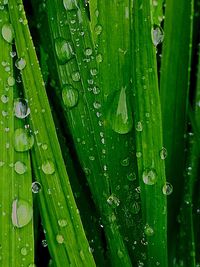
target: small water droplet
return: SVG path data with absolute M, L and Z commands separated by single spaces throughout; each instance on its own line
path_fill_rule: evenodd
M 54 163 L 50 160 L 46 160 L 42 165 L 42 169 L 44 173 L 50 175 L 54 173 L 55 172 L 55 168 Z
M 118 256 L 121 260 L 124 256 L 124 255 L 122 251 L 120 250 L 118 250 L 117 253 Z
M 47 150 L 48 149 L 48 145 L 45 143 L 41 145 L 41 146 L 43 150 Z
M 125 87 L 122 87 L 121 91 L 116 93 L 116 95 L 112 99 L 110 105 L 110 107 L 108 111 L 107 118 L 111 126 L 114 131 L 120 134 L 125 134 L 131 131 L 131 130 L 133 126 L 133 121 L 131 107 L 129 101 L 127 100 L 126 89 Z
M 75 0 L 63 0 L 63 4 L 65 9 L 68 11 L 74 10 L 78 9 L 77 1 Z
M 35 267 L 37 266 L 33 263 L 32 263 L 27 266 L 29 267 Z
M 167 155 L 167 149 L 163 147 L 160 151 L 159 154 L 161 159 L 164 160 L 166 159 Z
M 96 87 L 93 88 L 93 93 L 96 95 L 100 93 L 100 91 L 99 87 L 94 86 Z
M 85 51 L 85 55 L 88 56 L 92 55 L 92 49 L 90 48 L 86 48 Z
M 17 98 L 16 100 L 15 98 L 14 105 L 14 112 L 16 117 L 20 119 L 23 119 L 27 117 L 30 113 L 30 108 L 28 106 L 28 101 L 25 99 L 21 98 Z
M 97 109 L 101 108 L 101 104 L 99 102 L 95 101 L 93 104 L 94 108 Z
M 56 235 L 56 240 L 59 244 L 63 244 L 64 242 L 64 238 L 61 234 L 57 234 L 59 235 Z
M 164 195 L 168 195 L 172 194 L 173 190 L 173 186 L 168 182 L 166 182 L 162 189 L 162 191 Z
M 67 225 L 67 221 L 64 219 L 59 219 L 58 221 L 58 225 L 63 228 L 64 227 L 68 226 Z
M 28 253 L 28 251 L 26 247 L 23 247 L 23 249 L 22 247 L 20 251 L 23 256 L 26 256 Z
M 55 40 L 55 49 L 58 60 L 60 64 L 66 64 L 70 59 L 74 57 L 74 54 L 71 43 L 63 38 L 60 37 Z
M 5 23 L 2 28 L 2 36 L 6 42 L 7 41 L 8 43 L 12 43 L 14 37 L 14 33 L 12 25 L 9 23 Z
M 98 72 L 99 71 L 95 68 L 94 68 L 90 70 L 90 72 L 92 76 L 96 76 Z
M 80 256 L 83 261 L 85 260 L 85 256 L 83 251 L 81 249 L 80 252 Z
M 120 200 L 113 194 L 109 196 L 107 200 L 107 203 L 114 208 L 118 207 L 120 204 Z
M 94 30 L 97 35 L 100 35 L 102 33 L 102 29 L 103 29 L 101 25 L 99 24 L 96 25 Z
M 71 108 L 77 105 L 78 101 L 79 93 L 78 95 L 78 90 L 77 90 L 70 85 L 65 85 L 63 88 L 62 93 L 62 97 L 64 104 L 67 108 Z
M 132 172 L 128 174 L 127 173 L 127 178 L 129 181 L 133 181 L 136 180 L 136 174 Z
M 157 178 L 157 174 L 155 170 L 151 168 L 147 168 L 149 169 L 145 169 L 142 175 L 143 182 L 147 185 L 154 185 L 156 182 Z
M 15 85 L 15 78 L 11 76 L 9 76 L 7 80 L 8 85 L 11 87 Z
M 128 157 L 126 158 L 121 160 L 120 164 L 124 167 L 125 167 L 129 166 L 130 162 L 130 158 Z
M 140 204 L 138 202 L 134 202 L 130 207 L 130 212 L 134 214 L 138 214 L 140 210 Z
M 35 181 L 34 183 L 33 181 L 31 188 L 32 188 L 32 192 L 35 194 L 40 192 L 39 191 L 41 190 L 41 184 L 39 182 Z
M 9 97 L 6 95 L 2 95 L 1 98 L 2 103 L 4 103 L 4 104 L 8 102 L 9 101 Z
M 25 226 L 32 220 L 33 212 L 32 206 L 26 201 L 24 200 L 19 200 L 17 199 L 13 201 L 12 208 L 12 222 L 15 227 L 20 228 L 24 227 Z
M 141 132 L 143 129 L 142 122 L 138 121 L 140 122 L 137 122 L 136 127 L 136 131 Z
M 16 163 L 15 161 L 14 168 L 15 172 L 21 175 L 25 173 L 27 171 L 27 167 L 26 166 L 23 162 L 19 161 L 17 161 Z
M 25 59 L 21 58 L 20 58 L 16 60 L 15 65 L 19 70 L 23 70 L 26 66 L 26 62 Z
M 103 60 L 102 54 L 98 54 L 96 57 L 96 59 L 97 63 L 101 63 Z
M 31 149 L 33 147 L 34 143 L 34 138 L 30 131 L 26 129 L 20 128 L 19 128 L 15 130 L 14 135 L 14 147 L 16 151 L 21 152 L 27 151 Z
M 43 247 L 47 247 L 48 245 L 47 240 L 42 240 L 42 245 Z
M 147 223 L 144 228 L 144 232 L 146 236 L 152 236 L 154 233 L 153 227 L 152 229 Z
M 151 34 L 152 36 L 152 41 L 155 47 L 159 44 L 163 42 L 164 37 L 164 33 L 161 27 L 160 27 L 156 25 L 154 25 L 154 28 L 153 26 Z
M 80 78 L 80 73 L 76 71 L 77 72 L 73 72 L 72 75 L 72 80 L 76 82 L 80 81 L 81 77 Z

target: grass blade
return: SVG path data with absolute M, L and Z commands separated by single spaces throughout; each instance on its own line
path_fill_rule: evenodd
M 138 169 L 141 191 L 143 218 L 145 223 L 144 228 L 148 242 L 147 251 L 147 256 L 148 266 L 156 266 L 157 263 L 161 266 L 168 266 L 167 261 L 167 228 L 166 221 L 167 217 L 166 204 L 166 195 L 162 193 L 162 189 L 165 184 L 165 171 L 162 146 L 162 128 L 160 102 L 159 96 L 157 71 L 156 50 L 151 38 L 153 23 L 151 15 L 150 1 L 144 1 L 138 0 L 134 1 L 133 10 L 133 70 L 134 104 L 134 111 L 135 123 L 137 126 L 139 122 L 142 131 L 136 132 L 136 147 L 138 155 Z
M 57 267 L 66 265 L 79 266 L 95 266 L 94 260 L 89 250 L 89 246 L 81 223 L 80 218 L 72 193 L 58 141 L 45 90 L 38 62 L 27 24 L 22 1 L 16 2 L 12 0 L 9 3 L 9 10 L 16 37 L 15 41 L 19 62 L 18 67 L 21 71 L 26 98 L 28 99 L 31 111 L 30 118 L 30 126 L 33 130 L 35 135 L 35 143 L 32 149 L 31 153 L 33 164 L 34 173 L 38 181 L 41 185 L 42 189 L 39 194 L 42 220 L 45 229 L 50 252 L 53 257 Z
M 15 152 L 14 147 L 15 143 L 13 142 L 14 132 L 14 128 L 23 127 L 25 123 L 18 121 L 18 118 L 14 124 L 13 99 L 14 101 L 13 87 L 15 83 L 13 71 L 13 60 L 11 55 L 14 55 L 12 48 L 12 41 L 13 33 L 9 18 L 9 14 L 6 5 L 0 12 L 1 19 L 0 24 L 1 33 L 0 40 L 0 50 L 4 52 L 0 54 L 0 70 L 1 74 L 0 87 L 1 102 L 0 106 L 1 114 L 1 132 L 0 136 L 1 144 L 1 159 L 0 170 L 1 182 L 0 203 L 1 209 L 0 224 L 1 232 L 0 236 L 1 252 L 1 266 L 20 266 L 24 264 L 27 266 L 34 263 L 34 248 L 33 225 L 33 209 L 31 185 L 32 183 L 32 176 L 30 162 L 30 157 L 28 152 Z M 23 214 L 21 213 L 21 209 L 23 209 Z
M 192 32 L 193 1 L 176 1 L 166 0 L 166 11 L 164 25 L 164 38 L 162 58 L 161 68 L 160 89 L 161 105 L 162 109 L 164 145 L 168 152 L 168 156 L 166 160 L 166 174 L 167 178 L 172 184 L 174 189 L 172 195 L 170 196 L 168 205 L 169 209 L 168 223 L 169 225 L 169 232 L 177 232 L 177 226 L 176 217 L 180 207 L 180 203 L 182 191 L 182 187 L 179 185 L 182 183 L 183 171 L 185 160 L 184 146 L 185 146 L 184 134 L 186 131 L 188 92 L 189 88 L 191 52 Z M 173 254 L 173 245 L 175 245 L 173 238 L 176 235 L 171 233 L 169 242 L 170 254 Z M 171 261 L 174 256 L 170 256 Z

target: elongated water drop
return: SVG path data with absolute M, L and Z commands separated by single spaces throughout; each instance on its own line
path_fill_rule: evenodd
M 167 149 L 163 147 L 160 151 L 159 154 L 160 154 L 160 158 L 163 160 L 166 159 L 167 155 Z
M 78 95 L 78 90 L 76 90 L 73 86 L 69 85 L 65 85 L 62 90 L 62 97 L 64 104 L 67 108 L 71 108 L 77 105 L 78 101 L 79 93 Z
M 14 137 L 14 147 L 16 151 L 21 152 L 27 151 L 33 147 L 34 143 L 34 139 L 33 135 L 30 134 L 30 132 L 28 132 L 28 130 L 21 128 L 19 128 L 15 130 Z
M 55 172 L 55 168 L 54 163 L 50 160 L 46 160 L 42 165 L 42 169 L 44 173 L 50 175 L 54 173 Z
M 71 10 L 76 10 L 78 8 L 77 1 L 75 0 L 63 0 L 63 4 L 66 10 L 70 11 Z
M 56 54 L 60 64 L 66 64 L 70 59 L 74 57 L 74 54 L 71 43 L 63 38 L 60 37 L 55 40 L 55 46 Z
M 7 23 L 3 25 L 2 30 L 2 36 L 6 42 L 7 41 L 8 43 L 12 43 L 12 41 L 14 37 L 14 33 L 12 25 L 9 23 Z
M 164 37 L 164 33 L 161 27 L 160 27 L 156 25 L 154 25 L 154 28 L 153 26 L 151 34 L 152 36 L 152 41 L 155 47 L 159 44 L 163 42 Z
M 30 113 L 30 109 L 28 105 L 28 101 L 26 99 L 20 98 L 18 98 L 14 100 L 14 113 L 17 118 L 23 119 L 27 117 Z
M 166 182 L 162 189 L 162 191 L 164 195 L 168 195 L 172 194 L 173 190 L 173 186 L 168 182 Z
M 23 70 L 26 66 L 26 60 L 22 58 L 20 58 L 16 60 L 15 65 L 19 70 Z
M 112 129 L 116 132 L 120 134 L 125 134 L 131 131 L 133 124 L 132 112 L 131 109 L 130 104 L 127 98 L 126 89 L 125 87 L 122 87 L 121 91 L 116 93 L 116 94 L 112 100 L 110 98 L 110 107 L 107 116 L 107 118 Z
M 145 169 L 142 175 L 143 181 L 145 184 L 150 185 L 154 185 L 156 182 L 157 178 L 157 174 L 155 170 L 151 168 L 146 168 L 148 169 Z
M 17 199 L 13 201 L 12 208 L 12 222 L 15 227 L 20 228 L 24 227 L 25 226 L 32 220 L 33 212 L 32 206 L 26 201 L 24 200 L 19 200 Z

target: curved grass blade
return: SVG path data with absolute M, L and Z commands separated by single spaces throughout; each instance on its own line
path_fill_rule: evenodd
M 1 246 L 0 263 L 1 266 L 8 266 L 12 267 L 16 266 L 20 266 L 24 264 L 27 266 L 34 263 L 34 246 L 32 209 L 32 194 L 31 190 L 32 178 L 29 153 L 27 152 L 20 153 L 15 151 L 13 139 L 14 135 L 14 125 L 15 123 L 15 129 L 24 124 L 20 122 L 14 123 L 13 101 L 13 88 L 15 81 L 13 72 L 12 45 L 12 41 L 13 33 L 9 18 L 9 14 L 6 5 L 0 12 L 0 27 L 1 31 L 0 40 L 0 51 L 4 51 L 0 55 L 0 74 L 1 72 L 0 86 L 1 104 L 0 102 L 1 120 L 0 142 L 1 148 L 0 171 L 1 180 L 0 203 L 1 210 L 0 223 L 0 242 Z M 26 167 L 23 173 L 20 166 Z M 22 208 L 24 212 L 22 213 Z
M 119 231 L 114 210 L 106 200 L 111 196 L 110 187 L 110 181 L 107 173 L 105 149 L 104 128 L 102 109 L 102 94 L 98 84 L 98 66 L 96 60 L 96 54 L 94 45 L 91 37 L 88 19 L 84 6 L 80 3 L 71 10 L 68 10 L 63 13 L 64 7 L 59 1 L 47 1 L 47 7 L 51 32 L 52 43 L 55 48 L 54 52 L 56 57 L 57 68 L 62 89 L 65 90 L 66 85 L 71 86 L 78 91 L 78 103 L 70 108 L 60 91 L 56 90 L 61 102 L 65 104 L 65 114 L 70 128 L 80 161 L 84 169 L 96 204 L 100 210 L 105 231 L 107 235 L 107 239 L 110 251 L 112 255 L 111 259 L 112 265 L 116 266 L 124 264 L 130 265 L 130 261 L 123 241 Z M 74 55 L 66 62 L 62 61 L 58 45 L 61 40 L 72 44 Z M 67 25 L 60 25 L 55 22 L 59 18 L 59 21 L 68 21 Z
M 42 188 L 39 194 L 42 220 L 46 233 L 47 240 L 50 252 L 54 260 L 57 267 L 70 266 L 95 266 L 94 260 L 89 250 L 89 246 L 82 226 L 80 218 L 72 193 L 58 141 L 45 90 L 39 66 L 34 48 L 29 31 L 22 1 L 17 1 L 11 0 L 9 3 L 9 10 L 16 37 L 15 41 L 18 57 L 17 66 L 21 71 L 25 94 L 28 100 L 31 111 L 30 118 L 30 126 L 33 130 L 35 135 L 35 143 L 32 149 L 31 154 L 33 162 L 33 170 L 37 180 L 41 185 Z
M 150 1 L 135 0 L 133 4 L 133 65 L 133 82 L 134 104 L 134 117 L 136 125 L 142 125 L 142 130 L 136 133 L 136 146 L 138 157 L 138 170 L 141 190 L 142 208 L 143 218 L 145 223 L 144 228 L 148 244 L 147 247 L 147 266 L 155 266 L 160 263 L 160 266 L 168 266 L 167 261 L 167 225 L 166 196 L 162 191 L 166 182 L 165 177 L 165 171 L 164 160 L 165 156 L 162 140 L 162 127 L 160 101 L 159 97 L 158 84 L 156 56 L 156 50 L 152 41 L 151 36 L 153 24 L 151 14 Z
M 164 38 L 161 68 L 160 85 L 160 94 L 162 111 L 163 125 L 163 133 L 164 145 L 168 152 L 168 156 L 166 160 L 166 174 L 167 178 L 174 188 L 173 193 L 169 198 L 168 207 L 169 216 L 168 217 L 169 232 L 174 234 L 169 234 L 169 253 L 172 255 L 173 248 L 176 242 L 172 239 L 176 236 L 177 226 L 176 220 L 178 211 L 180 207 L 180 203 L 182 192 L 182 186 L 183 168 L 185 161 L 185 155 L 184 151 L 185 145 L 184 134 L 186 131 L 186 119 L 187 108 L 190 73 L 191 55 L 192 27 L 193 1 L 176 1 L 166 0 L 166 11 L 164 25 Z M 173 256 L 170 256 L 170 260 L 172 261 Z

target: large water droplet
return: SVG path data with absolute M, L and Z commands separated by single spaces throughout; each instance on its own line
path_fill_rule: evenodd
M 108 204 L 114 208 L 118 207 L 120 204 L 120 200 L 113 194 L 109 196 L 107 200 Z
M 32 192 L 35 194 L 40 192 L 39 191 L 41 190 L 41 184 L 39 182 L 35 181 L 34 183 L 33 181 L 31 188 L 32 188 Z
M 12 208 L 12 222 L 15 227 L 20 228 L 24 227 L 25 226 L 32 220 L 33 212 L 32 206 L 26 201 L 24 200 L 19 200 L 17 199 L 13 201 Z
M 44 173 L 50 175 L 54 173 L 55 172 L 55 168 L 54 163 L 50 160 L 46 160 L 42 165 L 42 169 Z
M 74 57 L 74 54 L 71 43 L 63 38 L 60 37 L 55 40 L 55 46 L 56 54 L 60 64 L 64 64 L 68 62 L 70 59 Z
M 7 41 L 8 43 L 12 43 L 12 41 L 14 37 L 14 33 L 12 25 L 8 23 L 7 23 L 3 25 L 2 30 L 2 36 L 6 42 Z
M 34 143 L 34 138 L 28 130 L 21 128 L 19 128 L 15 130 L 14 137 L 14 147 L 16 151 L 21 152 L 27 151 L 33 147 Z
M 157 174 L 155 170 L 151 168 L 147 169 L 145 169 L 142 175 L 143 181 L 145 184 L 150 185 L 154 185 L 156 182 L 157 178 Z
M 15 65 L 19 70 L 23 70 L 26 66 L 26 62 L 25 59 L 21 58 L 20 58 L 16 60 Z
M 126 89 L 125 87 L 122 87 L 121 91 L 116 93 L 116 95 L 109 101 L 107 101 L 111 103 L 108 103 L 110 107 L 107 116 L 107 118 L 110 124 L 112 129 L 116 132 L 120 134 L 125 134 L 131 131 L 131 130 L 133 126 L 133 121 L 131 107 L 129 102 L 127 98 Z
M 147 223 L 144 228 L 144 232 L 146 236 L 152 236 L 154 233 L 153 227 L 152 229 Z
M 160 27 L 156 25 L 154 25 L 154 28 L 153 26 L 151 34 L 152 36 L 152 41 L 154 45 L 155 46 L 156 46 L 161 43 L 162 43 L 162 42 L 164 38 L 164 33 L 161 27 Z
M 74 10 L 78 9 L 77 1 L 75 0 L 63 0 L 63 4 L 65 8 L 65 9 L 71 11 L 69 10 Z
M 14 165 L 14 168 L 15 172 L 21 175 L 25 173 L 27 169 L 26 165 L 22 162 L 21 161 L 17 161 Z
M 168 182 L 166 182 L 162 189 L 163 194 L 166 195 L 170 195 L 173 191 L 173 186 Z
M 78 101 L 79 93 L 78 95 L 78 90 L 77 90 L 70 85 L 65 85 L 63 88 L 62 93 L 62 97 L 64 104 L 67 108 L 71 108 L 77 105 Z
M 28 106 L 28 101 L 26 99 L 18 98 L 14 100 L 14 113 L 17 118 L 23 119 L 27 117 L 30 113 L 30 108 Z

